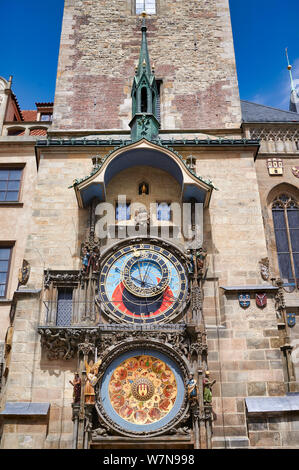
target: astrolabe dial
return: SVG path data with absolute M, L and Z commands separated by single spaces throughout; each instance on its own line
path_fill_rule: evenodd
M 166 249 L 156 245 L 143 243 L 124 247 L 112 254 L 104 263 L 99 279 L 99 294 L 97 302 L 103 312 L 115 321 L 133 323 L 149 323 L 171 321 L 186 305 L 188 286 L 187 276 L 184 267 L 175 255 Z
M 166 290 L 169 283 L 169 272 L 167 264 L 163 258 L 163 257 L 152 251 L 136 251 L 132 257 L 128 259 L 124 267 L 122 275 L 122 280 L 127 290 L 136 296 L 145 298 L 155 296 Z

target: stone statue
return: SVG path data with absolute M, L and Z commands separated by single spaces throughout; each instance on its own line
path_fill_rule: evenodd
M 135 218 L 134 216 L 135 223 L 137 227 L 140 226 L 144 227 L 150 224 L 150 217 L 147 211 L 144 207 L 140 207 L 135 213 Z
M 204 391 L 204 404 L 209 405 L 212 403 L 212 388 L 213 386 L 216 382 L 216 380 L 210 381 L 210 372 L 208 371 L 205 372 L 205 377 L 203 381 Z
M 85 404 L 94 404 L 95 402 L 95 393 L 94 388 L 100 378 L 100 376 L 98 376 L 98 370 L 103 360 L 99 359 L 95 364 L 91 360 L 89 365 L 86 360 L 85 362 L 86 370 L 86 379 L 84 392 L 85 400 Z
M 69 381 L 69 382 L 73 387 L 73 403 L 75 404 L 79 404 L 81 400 L 81 378 L 80 378 L 78 373 L 75 373 L 73 381 Z
M 198 401 L 198 397 L 197 395 L 198 389 L 196 380 L 194 378 L 194 373 L 190 374 L 189 379 L 187 383 L 187 389 L 188 397 L 189 401 L 193 402 Z

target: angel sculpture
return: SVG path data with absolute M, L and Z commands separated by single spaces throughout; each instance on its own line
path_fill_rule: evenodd
M 95 393 L 94 388 L 101 376 L 98 376 L 98 371 L 102 361 L 100 358 L 95 364 L 91 360 L 89 364 L 85 360 L 86 372 L 86 380 L 84 393 L 85 399 L 85 403 L 88 404 L 94 404 L 95 402 Z

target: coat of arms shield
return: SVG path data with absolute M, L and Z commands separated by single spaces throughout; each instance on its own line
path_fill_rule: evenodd
M 240 306 L 244 308 L 248 308 L 250 305 L 250 294 L 246 293 L 247 294 L 239 294 L 239 302 Z
M 267 297 L 266 293 L 261 293 L 263 294 L 256 294 L 256 305 L 261 308 L 264 308 L 267 304 Z
M 296 314 L 294 313 L 287 313 L 287 322 L 289 327 L 291 327 L 295 326 L 296 322 Z

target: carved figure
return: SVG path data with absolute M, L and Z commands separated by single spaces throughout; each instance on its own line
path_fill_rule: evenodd
M 189 401 L 193 402 L 197 402 L 198 400 L 197 392 L 198 392 L 197 382 L 194 378 L 194 373 L 190 374 L 189 379 L 187 383 L 187 389 L 188 397 Z
M 94 404 L 95 402 L 95 393 L 94 388 L 96 385 L 101 376 L 98 376 L 98 370 L 103 360 L 99 359 L 95 364 L 91 360 L 89 365 L 86 360 L 85 362 L 86 370 L 86 380 L 84 393 L 85 399 L 85 404 Z
M 149 225 L 150 221 L 150 217 L 147 211 L 144 207 L 140 207 L 135 213 L 135 217 L 134 217 L 136 225 L 137 226 L 145 226 Z
M 81 397 L 81 378 L 80 378 L 78 373 L 75 373 L 73 381 L 69 381 L 69 382 L 73 387 L 73 403 L 76 404 L 80 403 Z
M 188 271 L 190 274 L 194 273 L 194 261 L 192 252 L 189 250 L 187 250 L 187 252 L 186 256 L 188 261 L 187 260 L 188 266 Z
M 269 272 L 269 259 L 268 258 L 264 258 L 259 261 L 260 266 L 260 270 L 261 276 L 263 280 L 269 280 L 270 273 Z
M 90 251 L 87 249 L 85 249 L 85 250 L 82 261 L 83 269 L 83 270 L 85 273 L 88 272 L 89 261 L 90 255 Z
M 205 372 L 205 377 L 203 381 L 204 391 L 204 404 L 206 404 L 210 405 L 212 401 L 212 388 L 213 386 L 216 382 L 216 380 L 210 381 L 210 372 L 208 371 Z
M 30 273 L 30 264 L 24 259 L 23 261 L 22 268 L 19 269 L 18 280 L 20 285 L 26 285 L 29 279 Z
M 201 276 L 203 275 L 207 253 L 205 249 L 204 248 L 200 248 L 200 249 L 196 251 L 196 259 L 198 275 Z

